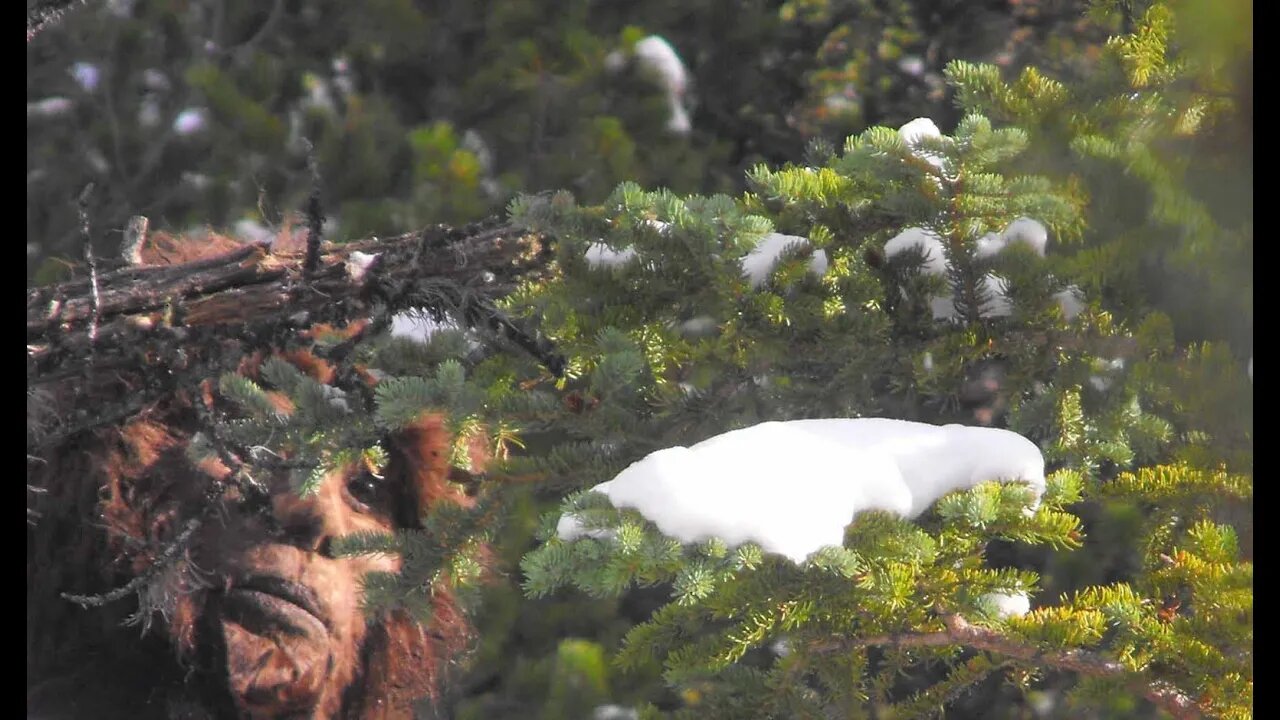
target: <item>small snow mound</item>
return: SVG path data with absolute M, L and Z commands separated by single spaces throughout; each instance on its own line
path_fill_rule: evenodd
M 635 249 L 629 247 L 622 250 L 615 250 L 600 241 L 589 245 L 585 255 L 588 265 L 594 268 L 611 268 L 619 266 L 631 261 L 636 255 Z
M 557 524 L 556 535 L 564 541 L 571 541 L 583 537 L 608 540 L 613 538 L 615 534 L 612 530 L 587 530 L 579 518 L 572 514 L 564 514 Z
M 635 54 L 638 64 L 653 71 L 662 82 L 663 86 L 669 93 L 682 94 L 686 91 L 688 83 L 687 71 L 677 52 L 665 38 L 653 34 L 638 42 L 635 47 Z
M 379 254 L 377 253 L 370 254 L 359 251 L 353 251 L 348 257 L 346 263 L 346 271 L 353 282 L 359 282 L 363 281 L 365 275 Z
M 942 133 L 936 125 L 931 119 L 922 117 L 914 119 L 901 127 L 898 132 L 903 141 L 910 146 L 914 146 L 921 138 L 928 137 L 941 137 Z
M 945 494 L 991 480 L 1022 482 L 1032 486 L 1037 501 L 1045 486 L 1043 457 L 1034 443 L 1009 430 L 954 425 L 940 426 L 892 419 L 864 418 L 768 422 L 718 435 L 689 447 L 670 447 L 650 454 L 592 490 L 606 495 L 615 507 L 635 509 L 663 533 L 689 544 L 717 537 L 730 546 L 751 542 L 799 563 L 825 545 L 841 546 L 845 528 L 861 511 L 880 510 L 914 519 Z M 569 541 L 585 535 L 579 520 L 571 515 L 562 516 L 557 529 L 560 539 Z
M 177 134 L 185 136 L 198 133 L 205 129 L 208 123 L 206 110 L 202 108 L 187 108 L 180 112 L 172 124 L 172 128 Z
M 692 123 L 685 101 L 689 84 L 689 76 L 685 65 L 671 44 L 662 36 L 652 35 L 637 42 L 631 54 L 636 64 L 644 71 L 652 75 L 664 92 L 671 108 L 666 130 L 677 135 L 688 135 L 692 129 Z M 606 55 L 604 66 L 610 72 L 619 72 L 626 66 L 628 56 L 619 50 Z
M 1027 217 L 1022 217 L 1015 220 L 1007 226 L 1003 233 L 1004 246 L 1020 243 L 1024 244 L 1031 248 L 1041 257 L 1045 257 L 1048 238 L 1048 232 L 1044 225 L 1038 221 Z
M 597 706 L 593 711 L 592 720 L 639 720 L 639 713 L 635 708 L 612 704 Z
M 884 251 L 887 258 L 891 258 L 912 247 L 916 248 L 927 257 L 922 272 L 933 275 L 942 275 L 946 273 L 947 263 L 942 240 L 935 232 L 919 227 L 909 227 L 887 242 L 884 247 Z
M 1079 316 L 1086 307 L 1084 300 L 1083 292 L 1076 286 L 1073 285 L 1053 295 L 1058 304 L 1065 319 L 1072 320 Z
M 794 245 L 810 246 L 810 241 L 805 237 L 786 235 L 774 232 L 764 237 L 759 243 L 742 261 L 744 275 L 748 277 L 753 288 L 760 288 L 777 265 L 779 257 L 790 247 Z M 819 249 L 814 251 L 810 260 L 809 268 L 812 273 L 819 276 L 823 275 L 828 268 L 828 259 L 825 251 Z
M 976 257 L 980 258 L 987 258 L 998 254 L 1006 247 L 1006 240 L 1002 235 L 998 235 L 994 233 L 988 233 L 981 238 L 979 238 L 976 244 Z
M 932 165 L 940 171 L 945 171 L 947 163 L 945 157 L 933 152 L 921 150 L 916 147 L 923 138 L 941 138 L 945 137 L 930 118 L 917 118 L 902 126 L 898 131 L 902 140 L 912 151 L 914 155 Z
M 1016 592 L 1012 593 L 990 593 L 983 595 L 982 599 L 992 604 L 995 608 L 997 616 L 1001 618 L 1019 617 L 1027 614 L 1030 610 L 1030 603 L 1029 596 L 1024 592 Z
M 391 336 L 413 340 L 423 343 L 429 342 L 431 336 L 435 333 L 442 330 L 456 330 L 460 328 L 452 320 L 437 321 L 418 312 L 405 312 L 396 314 L 392 318 Z

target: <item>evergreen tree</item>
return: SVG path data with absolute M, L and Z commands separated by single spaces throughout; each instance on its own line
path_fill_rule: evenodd
M 499 311 L 539 329 L 565 358 L 564 373 L 516 351 L 445 294 L 416 298 L 444 327 L 422 343 L 383 335 L 359 344 L 341 363 L 377 382 L 321 384 L 279 360 L 265 363 L 258 381 L 228 373 L 218 387 L 234 410 L 192 454 L 217 454 L 219 442 L 263 449 L 250 460 L 268 466 L 277 451 L 295 462 L 300 484 L 355 461 L 378 473 L 387 456 L 377 438 L 430 412 L 449 422 L 459 469 L 478 443 L 500 461 L 478 478 L 476 508 L 443 510 L 396 537 L 353 536 L 340 553 L 399 552 L 404 571 L 367 579 L 369 609 L 401 607 L 426 618 L 437 583 L 475 591 L 481 636 L 466 683 L 428 712 L 459 717 L 606 717 L 612 702 L 636 707 L 641 717 L 916 717 L 954 710 L 1010 718 L 1032 703 L 1041 717 L 1250 716 L 1252 700 L 1252 387 L 1245 360 L 1252 347 L 1252 206 L 1208 183 L 1241 167 L 1225 140 L 1248 123 L 1251 61 L 1187 31 L 1207 10 L 1195 3 L 1099 3 L 1083 38 L 1122 21 L 1128 29 L 1078 66 L 1046 50 L 1047 67 L 1007 78 L 999 65 L 952 62 L 944 72 L 960 110 L 952 119 L 867 128 L 837 147 L 803 137 L 862 129 L 869 118 L 905 123 L 921 89 L 891 88 L 797 130 L 774 108 L 730 122 L 714 113 L 738 95 L 704 83 L 692 139 L 664 132 L 666 100 L 640 68 L 611 80 L 602 69 L 607 52 L 632 50 L 650 29 L 588 22 L 586 4 L 569 4 L 532 37 L 513 42 L 546 7 L 512 1 L 490 13 L 462 4 L 379 4 L 341 33 L 327 20 L 348 15 L 323 4 L 294 18 L 313 73 L 303 78 L 253 39 L 184 71 L 234 142 L 208 141 L 223 154 L 253 147 L 277 198 L 301 192 L 286 176 L 290 133 L 315 137 L 344 224 L 352 234 L 479 217 L 519 190 L 564 187 L 560 192 L 518 196 L 506 207 L 511 223 L 556 239 L 550 271 L 500 301 Z M 1024 487 L 991 483 L 945 496 L 915 520 L 872 511 L 854 517 L 843 542 L 797 562 L 751 544 L 678 543 L 636 510 L 618 510 L 592 488 L 658 449 L 686 445 L 767 420 L 872 416 L 1008 428 L 1037 444 L 1047 464 L 1046 490 L 1032 514 Z M 875 16 L 864 2 L 845 15 L 823 2 L 749 9 L 724 46 L 770 38 L 781 48 L 817 33 L 834 47 L 868 16 L 901 45 L 821 71 L 833 50 L 794 63 L 815 73 L 772 87 L 788 108 L 813 106 L 832 82 L 873 79 L 932 34 L 904 4 Z M 192 216 L 223 222 L 257 190 L 217 180 Z M 381 89 L 402 82 L 427 93 L 342 90 L 341 68 L 318 61 L 336 46 Z M 1160 290 L 1172 277 L 1204 288 L 1204 311 Z M 240 35 L 273 19 L 258 8 L 223 18 Z M 438 40 L 429 73 L 412 63 L 418 34 Z M 689 57 L 697 77 L 725 63 L 724 47 Z M 652 17 L 683 48 L 675 11 L 660 3 Z M 618 101 L 632 81 L 649 90 L 641 103 Z M 700 8 L 689 28 L 722 16 L 724 8 Z M 490 550 L 501 572 L 486 586 L 482 570 Z M 344 340 L 315 335 L 312 349 L 327 351 Z M 585 533 L 567 538 L 564 517 L 574 516 Z M 502 159 L 486 166 L 477 135 Z M 735 195 L 734 166 L 753 162 Z M 497 117 L 484 104 L 523 109 Z M 793 493 L 784 476 L 770 492 Z M 343 92 L 330 109 L 316 98 Z

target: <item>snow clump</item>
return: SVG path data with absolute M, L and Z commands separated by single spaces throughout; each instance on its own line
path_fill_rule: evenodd
M 596 242 L 589 245 L 585 254 L 585 258 L 589 266 L 593 268 L 610 268 L 620 266 L 630 261 L 636 257 L 636 251 L 630 247 L 619 250 L 614 250 L 602 242 Z
M 742 263 L 744 275 L 749 279 L 752 287 L 757 289 L 762 286 L 777 264 L 782 253 L 794 245 L 809 246 L 810 242 L 807 238 L 776 233 L 765 236 L 749 254 L 743 258 Z M 825 251 L 819 249 L 814 251 L 809 263 L 809 270 L 816 275 L 821 276 L 827 271 L 829 263 Z
M 1021 217 L 1011 222 L 1000 234 L 988 233 L 976 241 L 976 257 L 981 260 L 995 256 L 1013 244 L 1025 244 L 1041 257 L 1045 256 L 1049 233 L 1042 223 L 1031 218 Z M 945 254 L 942 238 L 931 230 L 919 227 L 908 227 L 884 244 L 885 257 L 890 259 L 913 247 L 926 257 L 921 270 L 924 274 L 945 276 L 950 266 Z M 989 272 L 983 279 L 983 285 L 990 299 L 981 312 L 981 317 L 1006 317 L 1012 314 L 1012 305 L 1008 297 L 1006 280 Z M 1078 316 L 1085 307 L 1080 289 L 1074 285 L 1053 295 L 1066 319 L 1071 320 Z M 932 297 L 931 308 L 935 320 L 950 320 L 958 317 L 951 295 Z M 912 137 L 928 133 L 926 129 L 913 131 Z
M 810 247 L 810 241 L 805 237 L 781 234 L 775 232 L 764 236 L 756 246 L 741 261 L 743 273 L 754 289 L 759 289 L 773 271 L 784 251 L 795 245 Z M 637 254 L 634 248 L 613 249 L 601 240 L 588 245 L 584 256 L 588 266 L 594 269 L 619 267 L 636 258 Z M 830 265 L 826 251 L 818 249 L 813 251 L 809 264 L 810 271 L 817 276 L 824 275 Z M 643 223 L 662 233 L 669 232 L 670 224 L 662 221 L 647 219 Z
M 1030 603 L 1029 596 L 1024 592 L 1016 592 L 1012 593 L 990 593 L 983 595 L 982 599 L 993 605 L 997 616 L 1004 619 L 1026 615 L 1030 610 Z
M 675 50 L 665 38 L 654 34 L 639 41 L 634 47 L 634 57 L 638 65 L 654 75 L 665 92 L 671 111 L 667 127 L 670 132 L 686 136 L 692 129 L 691 119 L 684 103 L 687 94 L 689 82 L 687 69 Z M 624 55 L 620 52 L 613 52 L 605 59 L 606 68 L 615 72 L 621 69 L 626 63 Z
M 898 131 L 901 139 L 912 151 L 914 155 L 932 165 L 940 171 L 947 171 L 947 162 L 945 157 L 937 153 L 920 149 L 917 146 L 920 140 L 926 138 L 945 138 L 936 125 L 930 118 L 917 118 L 902 126 Z
M 749 542 L 799 563 L 824 546 L 842 546 L 845 528 L 861 511 L 882 510 L 913 520 L 944 495 L 992 480 L 1028 483 L 1038 500 L 1045 488 L 1044 459 L 1036 444 L 1012 431 L 956 425 L 941 426 L 893 419 L 861 418 L 767 422 L 722 434 L 688 447 L 673 447 L 655 451 L 592 490 L 607 496 L 616 508 L 634 508 L 665 534 L 687 544 L 717 538 L 731 546 Z M 608 531 L 587 532 L 573 514 L 561 517 L 556 534 L 566 542 L 585 536 L 608 538 Z

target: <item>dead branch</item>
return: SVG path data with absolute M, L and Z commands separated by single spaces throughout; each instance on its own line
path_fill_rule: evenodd
M 313 272 L 307 272 L 306 250 L 273 251 L 268 245 L 246 245 L 218 255 L 179 264 L 124 268 L 51 286 L 30 289 L 27 298 L 27 385 L 62 399 L 57 431 L 41 436 L 41 444 L 127 417 L 161 396 L 235 368 L 241 357 L 256 350 L 286 347 L 300 331 L 320 322 L 338 325 L 366 317 L 384 328 L 394 313 L 421 307 L 500 332 L 556 373 L 559 362 L 546 341 L 499 312 L 492 303 L 522 282 L 543 276 L 550 258 L 547 238 L 492 221 L 456 229 L 443 226 L 386 239 L 372 238 L 339 245 L 323 243 Z

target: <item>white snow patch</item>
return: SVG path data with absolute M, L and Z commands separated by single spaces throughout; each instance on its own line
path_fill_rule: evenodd
M 699 315 L 682 322 L 678 327 L 681 334 L 686 337 L 703 337 L 714 333 L 718 327 L 718 323 L 715 318 L 708 315 Z
M 612 530 L 605 529 L 587 530 L 578 517 L 571 514 L 564 514 L 557 523 L 557 536 L 564 541 L 571 541 L 583 537 L 606 540 L 612 540 L 617 534 Z
M 918 248 L 926 257 L 923 272 L 933 275 L 942 275 L 946 273 L 947 262 L 941 237 L 932 231 L 918 227 L 909 227 L 887 242 L 884 247 L 884 251 L 887 258 L 891 258 L 910 248 Z
M 981 238 L 979 238 L 976 244 L 976 258 L 986 258 L 994 256 L 1003 250 L 1006 245 L 1006 241 L 1002 235 L 998 235 L 994 233 L 987 233 Z
M 862 418 L 768 422 L 719 435 L 689 447 L 674 447 L 656 451 L 592 490 L 605 494 L 616 507 L 636 509 L 667 535 L 689 544 L 715 537 L 732 546 L 750 542 L 800 563 L 824 545 L 841 546 L 845 528 L 861 511 L 879 509 L 914 519 L 945 494 L 991 480 L 1025 482 L 1033 488 L 1037 501 L 1045 486 L 1043 457 L 1035 444 L 1012 431 L 955 425 L 940 426 L 892 419 Z M 566 541 L 583 535 L 576 517 L 560 518 Z
M 930 118 L 917 118 L 900 127 L 898 132 L 903 141 L 910 146 L 914 146 L 921 138 L 930 137 L 941 137 L 942 133 L 936 125 Z
M 1073 285 L 1053 295 L 1059 306 L 1065 319 L 1072 320 L 1079 316 L 1086 306 L 1083 299 L 1083 293 L 1077 286 Z
M 361 282 L 368 270 L 379 254 L 377 253 L 370 254 L 359 251 L 353 251 L 348 257 L 346 263 L 346 272 L 353 282 Z M 393 316 L 393 327 L 395 319 Z
M 180 135 L 192 135 L 204 129 L 207 123 L 207 112 L 202 108 L 187 108 L 180 112 L 173 122 L 172 127 L 174 131 Z
M 77 62 L 68 70 L 79 86 L 86 92 L 92 93 L 96 90 L 100 83 L 101 73 L 98 67 L 94 64 L 86 62 Z
M 1016 592 L 1012 593 L 988 593 L 981 597 L 995 606 L 997 616 L 1001 618 L 1007 618 L 1026 615 L 1030 610 L 1030 603 L 1029 596 L 1024 592 Z
M 693 127 L 685 103 L 689 82 L 687 69 L 678 54 L 668 41 L 660 36 L 652 35 L 639 41 L 634 48 L 634 59 L 639 66 L 653 75 L 664 91 L 671 109 L 667 125 L 669 131 L 682 135 L 688 134 Z M 615 52 L 606 57 L 605 66 L 610 72 L 618 72 L 626 63 L 626 57 L 620 52 Z
M 26 108 L 28 118 L 35 117 L 56 117 L 70 112 L 74 108 L 74 103 L 70 98 L 55 96 L 32 102 L 28 102 Z
M 669 94 L 682 95 L 688 88 L 688 74 L 685 66 L 678 54 L 669 42 L 661 36 L 651 35 L 639 41 L 635 47 L 635 57 L 640 66 L 653 71 L 660 81 L 663 87 Z
M 1025 244 L 1044 258 L 1048 236 L 1047 229 L 1038 221 L 1024 217 L 1011 222 L 1001 234 L 987 233 L 976 241 L 976 258 L 983 259 L 997 255 L 1014 242 Z M 949 268 L 942 240 L 935 232 L 919 227 L 908 227 L 884 245 L 885 257 L 892 258 L 910 248 L 918 248 L 925 256 L 925 263 L 921 271 L 931 275 L 945 275 Z M 983 317 L 1006 317 L 1012 315 L 1012 304 L 1008 296 L 1007 280 L 989 272 L 983 279 L 983 285 L 990 298 L 979 314 Z M 1074 285 L 1053 295 L 1067 321 L 1076 318 L 1085 308 L 1082 291 Z M 931 298 L 930 305 L 934 320 L 951 320 L 957 318 L 952 295 L 943 295 Z
M 614 250 L 602 242 L 596 242 L 589 245 L 585 255 L 588 265 L 594 268 L 606 267 L 613 268 L 629 262 L 636 257 L 636 251 L 630 247 L 619 250 Z
M 626 707 L 614 704 L 596 706 L 593 711 L 592 720 L 639 720 L 639 711 L 632 707 Z
M 1024 216 L 1011 222 L 1000 234 L 988 233 L 977 241 L 977 258 L 985 258 L 994 256 L 1013 244 L 1023 244 L 1029 247 L 1041 257 L 1045 257 L 1048 238 L 1048 232 L 1045 226 L 1036 220 Z
M 898 66 L 901 71 L 914 77 L 918 77 L 924 74 L 925 68 L 925 63 L 923 59 L 918 56 L 912 55 L 905 56 L 899 61 Z
M 1012 244 L 1021 243 L 1031 248 L 1041 257 L 1045 257 L 1048 238 L 1048 232 L 1044 225 L 1038 221 L 1030 218 L 1022 217 L 1010 223 L 1003 232 L 1002 236 L 1005 247 Z
M 785 637 L 781 637 L 774 641 L 770 646 L 770 650 L 779 657 L 785 657 L 791 654 L 792 650 L 791 644 L 789 638 Z
M 947 162 L 945 157 L 934 152 L 926 151 L 917 148 L 919 141 L 924 138 L 940 138 L 944 137 L 934 122 L 928 118 L 917 118 L 899 128 L 899 134 L 904 143 L 912 150 L 913 154 L 929 163 L 941 171 L 945 171 Z
M 749 279 L 753 288 L 758 288 L 762 286 L 777 264 L 779 258 L 786 249 L 794 245 L 810 246 L 810 242 L 807 238 L 780 234 L 775 232 L 764 237 L 757 245 L 742 261 L 743 272 Z M 809 263 L 809 270 L 820 277 L 828 269 L 828 259 L 824 250 L 814 250 Z
M 449 318 L 439 322 L 422 313 L 414 312 L 397 313 L 392 318 L 391 336 L 405 338 L 424 343 L 428 342 L 434 333 L 443 330 L 455 330 L 459 329 L 458 325 Z

